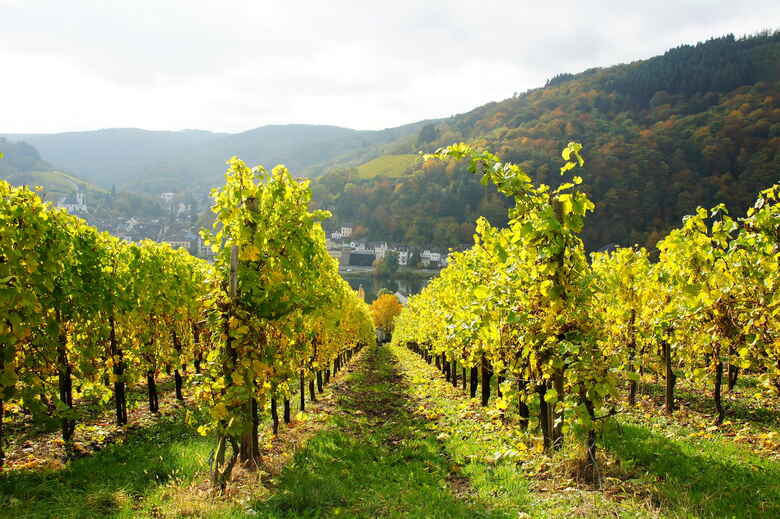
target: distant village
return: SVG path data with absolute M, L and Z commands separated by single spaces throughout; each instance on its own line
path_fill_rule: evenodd
M 91 208 L 84 193 L 80 191 L 61 199 L 55 204 L 84 219 L 91 225 L 127 241 L 136 242 L 146 239 L 167 243 L 176 248 L 184 248 L 194 255 L 212 261 L 215 254 L 203 241 L 197 232 L 197 226 L 193 216 L 199 208 L 177 200 L 175 192 L 160 193 L 160 203 L 165 211 L 166 216 L 118 216 Z M 353 226 L 345 225 L 327 235 L 327 246 L 330 254 L 338 260 L 341 271 L 360 270 L 371 270 L 380 262 L 392 255 L 397 259 L 397 266 L 405 268 L 440 269 L 447 265 L 447 252 L 430 247 L 415 248 L 400 244 L 367 241 L 353 238 Z
M 196 226 L 193 220 L 193 205 L 177 202 L 175 193 L 160 193 L 160 203 L 165 212 L 165 216 L 144 216 L 138 215 L 129 217 L 113 215 L 104 211 L 99 211 L 89 205 L 84 192 L 78 192 L 59 199 L 55 204 L 86 220 L 88 224 L 124 240 L 135 242 L 147 239 L 159 242 L 169 243 L 173 248 L 184 248 L 194 255 L 208 259 L 213 259 L 213 254 L 196 232 Z
M 337 258 L 342 269 L 353 267 L 371 267 L 391 254 L 395 255 L 400 267 L 435 269 L 444 268 L 447 264 L 447 253 L 429 248 L 412 248 L 402 244 L 394 244 L 390 245 L 386 242 L 370 242 L 352 239 L 353 228 L 349 226 L 343 226 L 328 235 L 328 249 L 333 257 Z

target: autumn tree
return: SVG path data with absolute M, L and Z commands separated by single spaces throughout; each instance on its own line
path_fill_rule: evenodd
M 401 312 L 402 307 L 397 297 L 393 294 L 383 294 L 374 301 L 370 308 L 374 323 L 376 327 L 381 329 L 388 334 L 392 332 L 394 318 Z

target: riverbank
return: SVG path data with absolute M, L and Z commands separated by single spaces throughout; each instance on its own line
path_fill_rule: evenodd
M 392 279 L 401 279 L 405 280 L 412 279 L 429 279 L 437 275 L 441 269 L 411 269 L 402 268 L 391 276 L 377 276 L 373 267 L 361 267 L 355 266 L 353 267 L 340 267 L 339 272 L 344 278 L 353 277 L 360 277 L 368 275 L 379 277 L 388 277 Z
M 362 288 L 365 293 L 365 299 L 367 303 L 371 303 L 377 298 L 379 291 L 388 291 L 392 293 L 398 293 L 406 297 L 415 295 L 421 291 L 438 271 L 415 271 L 403 272 L 398 275 L 390 277 L 384 276 L 375 276 L 372 270 L 360 270 L 362 271 L 340 272 L 342 276 L 350 285 L 355 290 Z

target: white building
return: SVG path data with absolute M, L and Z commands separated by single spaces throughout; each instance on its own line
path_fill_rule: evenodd
M 424 266 L 428 266 L 432 264 L 436 265 L 440 264 L 442 258 L 441 254 L 437 252 L 433 252 L 429 250 L 424 250 L 420 255 L 421 260 Z
M 170 203 L 174 198 L 175 197 L 175 193 L 171 192 L 160 193 L 160 198 L 164 201 L 168 203 Z
M 125 229 L 128 233 L 132 231 L 135 227 L 136 225 L 140 223 L 141 222 L 134 217 L 132 217 L 127 220 Z
M 335 231 L 330 235 L 333 240 L 337 241 L 348 238 L 352 235 L 352 227 L 348 226 L 342 226 L 339 230 Z
M 399 266 L 407 266 L 411 255 L 409 252 L 410 251 L 402 250 L 398 252 L 398 260 Z
M 75 196 L 65 197 L 60 200 L 59 206 L 71 213 L 77 214 L 78 213 L 87 213 L 88 211 L 84 193 L 80 191 L 75 194 Z
M 378 244 L 374 247 L 374 252 L 377 259 L 383 259 L 389 250 L 389 248 L 386 242 Z

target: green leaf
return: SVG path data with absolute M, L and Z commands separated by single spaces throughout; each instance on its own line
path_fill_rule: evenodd
M 640 376 L 638 372 L 629 370 L 629 371 L 624 372 L 627 379 L 638 382 L 640 381 Z

